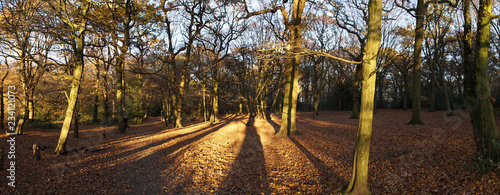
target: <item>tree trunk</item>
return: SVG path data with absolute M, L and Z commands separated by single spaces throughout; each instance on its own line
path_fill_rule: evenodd
M 435 112 L 435 90 L 436 86 L 435 81 L 435 69 L 433 64 L 430 64 L 430 70 L 431 78 L 430 76 L 431 82 L 430 86 L 431 86 L 430 103 L 429 108 L 429 112 Z M 435 51 L 434 51 L 435 53 L 437 52 Z M 436 57 L 436 56 L 437 55 L 433 56 Z M 435 58 L 434 61 L 436 60 Z
M 259 67 L 258 70 L 258 81 L 257 86 L 255 89 L 255 94 L 256 94 L 252 102 L 255 104 L 252 106 L 256 106 L 254 108 L 256 111 L 256 115 L 252 116 L 258 118 L 263 119 L 263 112 L 261 106 L 260 107 L 262 100 L 262 86 L 263 78 L 262 71 L 262 67 Z
M 166 126 L 168 127 L 170 121 L 169 119 L 171 111 L 170 110 L 170 100 L 168 98 L 168 93 L 164 99 L 164 103 L 163 101 L 164 107 L 164 118 L 165 122 L 164 120 Z
M 29 111 L 28 117 L 28 121 L 33 121 L 34 119 L 34 111 L 35 113 L 34 106 L 34 99 L 33 101 L 34 96 L 34 92 L 32 92 L 35 90 L 31 90 L 33 91 L 30 93 L 30 96 L 28 104 L 28 113 Z
M 175 128 L 175 121 L 174 119 L 171 118 L 174 117 L 176 119 L 175 117 L 179 116 L 177 114 L 178 109 L 176 109 L 177 101 L 177 96 L 174 92 L 173 94 L 172 92 L 171 97 L 169 104 L 169 108 L 170 114 L 168 119 L 168 123 L 171 124 L 173 124 Z M 174 121 L 172 121 L 173 119 Z
M 282 112 L 282 122 L 280 130 L 276 133 L 279 135 L 287 136 L 298 133 L 295 120 L 296 108 L 297 97 L 299 89 L 298 88 L 298 67 L 294 67 L 294 65 L 291 65 L 288 72 L 286 76 L 285 90 L 285 94 Z
M 377 107 L 375 107 L 375 111 L 378 108 L 379 109 L 383 107 L 383 101 L 384 87 L 383 83 L 384 79 L 383 77 L 380 77 L 378 82 L 376 82 L 377 86 L 376 87 L 378 90 L 377 97 L 378 95 L 378 101 L 376 101 L 377 103 L 376 102 Z
M 7 69 L 7 72 L 3 75 L 1 80 L 0 81 L 0 129 L 4 129 L 5 128 L 4 123 L 5 115 L 4 108 L 5 110 L 4 99 L 4 82 L 7 77 L 9 73 L 9 69 Z M 0 169 L 2 168 L 1 166 Z
M 186 68 L 187 67 L 183 67 L 181 76 L 179 84 L 179 91 L 177 100 L 176 111 L 176 118 L 174 127 L 182 128 L 183 127 L 181 123 L 182 117 L 182 108 L 184 93 L 185 81 L 186 77 L 185 72 L 187 71 Z M 186 64 L 185 66 L 187 66 Z
M 115 66 L 116 72 L 116 83 L 117 87 L 116 92 L 116 106 L 118 122 L 118 126 L 117 133 L 121 134 L 126 132 L 126 129 L 124 121 L 124 111 L 125 107 L 124 106 L 125 100 L 124 71 L 124 63 L 125 65 L 123 58 L 120 57 L 117 60 L 117 65 Z M 125 55 L 122 55 L 122 57 L 125 57 Z
M 69 99 L 68 102 L 68 106 L 66 112 L 65 117 L 61 131 L 60 137 L 56 148 L 54 153 L 58 154 L 65 153 L 66 149 L 67 138 L 69 133 L 70 127 L 75 110 L 76 105 L 81 81 L 84 68 L 84 35 L 80 30 L 80 35 L 77 37 L 76 42 L 75 52 L 76 62 L 74 68 Z
M 216 123 L 220 122 L 219 121 L 218 115 L 219 113 L 219 108 L 218 104 L 219 102 L 218 85 L 219 84 L 218 81 L 214 81 L 214 87 L 213 85 L 214 95 L 212 104 L 213 110 L 213 117 L 211 121 L 211 122 Z
M 446 116 L 453 116 L 453 112 L 452 112 L 450 103 L 449 98 L 446 82 L 445 82 L 443 66 L 441 64 L 440 66 L 440 76 L 442 87 L 443 98 L 444 98 L 446 109 Z
M 315 84 L 313 88 L 314 88 L 313 101 L 313 114 L 312 118 L 314 118 L 319 115 L 318 111 L 319 101 L 320 93 L 318 85 L 322 85 L 320 84 Z
M 107 74 L 104 74 L 103 77 L 103 89 L 104 87 L 103 94 L 103 99 L 104 99 L 103 103 L 104 113 L 104 120 L 106 125 L 110 124 L 109 123 L 110 114 L 109 109 L 109 105 L 108 107 L 109 102 L 107 86 L 108 86 L 107 81 Z
M 132 28 L 132 19 L 133 13 L 132 9 L 133 9 L 131 1 L 125 1 L 125 10 L 124 16 L 125 20 L 121 22 L 123 22 L 123 37 L 122 44 L 123 45 L 119 46 L 120 54 L 117 59 L 117 63 L 115 67 L 116 71 L 117 79 L 117 102 L 118 126 L 117 133 L 120 134 L 126 133 L 126 127 L 124 119 L 126 113 L 125 108 L 126 110 L 125 99 L 125 92 L 126 88 L 125 83 L 125 73 L 124 73 L 126 61 L 127 53 L 131 44 L 130 39 L 131 35 L 130 35 Z M 118 35 L 114 34 L 114 38 L 118 40 Z
M 239 98 L 239 106 L 237 107 L 239 107 L 238 111 L 238 115 L 241 115 L 243 112 L 243 103 L 241 98 Z
M 305 111 L 309 111 L 310 96 L 309 93 L 309 81 L 305 81 L 305 83 L 302 95 L 304 97 L 301 99 L 305 100 L 303 102 L 303 107 L 301 108 Z
M 367 43 L 363 52 L 364 53 L 362 62 L 363 68 L 363 74 L 361 102 L 361 110 L 354 152 L 353 168 L 351 180 L 343 194 L 370 194 L 368 187 L 368 170 L 369 152 L 371 139 L 373 115 L 374 106 L 376 74 L 375 69 L 376 69 L 377 55 L 381 40 L 381 27 L 382 5 L 382 0 L 369 0 L 369 19 L 367 39 Z
M 306 0 L 294 0 L 293 5 L 293 12 L 290 24 L 286 27 L 290 30 L 290 41 L 289 43 L 290 49 L 287 50 L 287 69 L 285 72 L 286 77 L 285 90 L 285 96 L 283 106 L 282 122 L 280 130 L 276 133 L 279 135 L 288 136 L 292 134 L 297 134 L 298 132 L 296 125 L 296 111 L 298 94 L 300 93 L 300 90 L 298 82 L 299 74 L 299 67 L 301 55 L 300 54 L 302 50 L 302 24 L 301 19 Z
M 353 104 L 352 113 L 350 118 L 353 119 L 358 119 L 359 117 L 359 90 L 359 84 L 362 78 L 362 65 L 360 64 L 358 65 L 356 65 L 355 74 L 355 79 L 354 79 L 352 95 L 353 99 L 352 98 Z
M 278 88 L 275 94 L 272 105 L 271 104 L 271 109 L 270 113 L 274 113 L 276 108 L 276 103 L 278 100 L 279 95 L 280 97 L 280 89 L 282 88 Z
M 143 106 L 142 108 L 144 112 L 144 114 L 142 118 L 143 121 L 147 119 L 149 117 L 148 114 L 149 103 L 150 101 L 150 97 L 147 93 L 146 96 L 144 100 L 146 101 L 144 103 L 143 101 Z
M 96 65 L 96 72 L 97 70 L 96 76 L 95 93 L 94 97 L 93 114 L 92 119 L 92 123 L 95 124 L 98 122 L 98 115 L 99 97 L 99 91 L 100 75 L 99 68 L 97 64 Z
M 3 79 L 2 82 L 0 84 L 0 129 L 4 130 L 3 129 L 5 128 L 4 121 L 5 116 L 4 115 L 4 94 L 3 89 L 4 91 L 3 83 Z
M 202 85 L 203 102 L 203 111 L 204 121 L 206 124 L 207 120 L 207 114 L 208 116 L 206 101 L 206 85 L 204 82 Z M 205 81 L 206 83 L 206 78 Z
M 406 74 L 404 76 L 404 86 L 403 103 L 403 110 L 406 111 L 407 109 L 409 88 L 408 81 Z
M 75 107 L 74 118 L 74 125 L 73 123 L 74 130 L 73 128 L 74 135 L 73 133 L 73 138 L 79 138 L 79 123 L 78 106 L 78 102 Z
M 496 162 L 500 162 L 500 138 L 498 128 L 497 130 L 492 104 L 494 101 L 491 95 L 488 71 L 488 58 L 490 42 L 490 28 L 492 3 L 491 0 L 481 0 L 480 3 L 478 17 L 478 28 L 476 42 L 476 50 L 477 52 L 474 59 L 474 63 L 468 63 L 469 67 L 465 66 L 465 70 L 469 73 L 466 77 L 468 81 L 468 95 L 473 95 L 468 97 L 468 102 L 472 120 L 474 135 L 474 137 L 479 155 Z M 465 55 L 471 55 L 472 50 L 468 48 L 464 49 Z M 466 45 L 472 40 L 468 39 Z M 470 28 L 465 30 L 470 33 Z
M 424 34 L 424 30 L 425 16 L 427 13 L 427 6 L 424 0 L 418 0 L 417 4 L 416 17 L 415 41 L 414 48 L 414 53 L 413 76 L 413 98 L 412 115 L 412 119 L 408 124 L 422 125 L 424 124 L 421 119 L 421 97 L 420 99 L 421 93 L 421 60 L 422 62 L 421 55 L 422 45 Z
M 23 128 L 25 123 L 28 118 L 28 108 L 29 96 L 27 93 L 28 89 L 26 89 L 26 84 L 23 83 L 23 89 L 24 97 L 21 104 L 21 112 L 19 116 L 20 116 L 18 121 L 17 121 L 15 134 L 20 135 L 22 135 L 23 131 Z

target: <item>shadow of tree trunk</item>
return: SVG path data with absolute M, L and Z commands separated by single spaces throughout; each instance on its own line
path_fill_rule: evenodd
M 241 146 L 240 151 L 233 164 L 231 169 L 226 177 L 221 184 L 220 188 L 217 190 L 216 194 L 259 194 L 263 193 L 268 194 L 270 193 L 269 181 L 268 181 L 263 148 L 260 137 L 254 126 L 254 120 L 250 119 L 246 128 L 245 129 L 245 137 Z

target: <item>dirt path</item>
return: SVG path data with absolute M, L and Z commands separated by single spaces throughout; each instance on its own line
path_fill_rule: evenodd
M 17 137 L 16 164 L 16 188 L 12 189 L 4 185 L 0 187 L 0 191 L 18 194 L 63 194 L 77 192 L 83 194 L 296 194 L 300 193 L 315 194 L 326 194 L 347 183 L 350 175 L 352 154 L 358 121 L 347 119 L 351 112 L 327 112 L 314 119 L 310 119 L 310 113 L 300 113 L 298 119 L 298 126 L 302 134 L 290 137 L 273 136 L 282 121 L 278 118 L 271 120 L 254 120 L 250 126 L 244 126 L 249 117 L 232 115 L 222 118 L 221 122 L 214 124 L 186 121 L 184 128 L 167 128 L 159 118 L 152 118 L 140 125 L 131 125 L 126 134 L 114 134 L 115 126 L 81 125 L 81 138 L 68 140 L 68 150 L 86 148 L 64 156 L 57 156 L 52 153 L 59 134 L 58 129 L 30 129 L 23 135 Z M 370 189 L 375 194 L 446 194 L 467 193 L 498 194 L 500 188 L 499 175 L 494 173 L 479 177 L 477 172 L 471 171 L 463 164 L 472 164 L 470 156 L 474 154 L 474 149 L 468 114 L 460 112 L 454 117 L 445 117 L 444 112 L 426 113 L 422 116 L 427 126 L 410 126 L 404 125 L 411 112 L 380 110 L 375 116 L 370 161 Z M 42 153 L 42 161 L 32 161 L 30 146 L 34 143 L 48 147 Z M 0 181 L 6 185 L 6 177 L 1 177 Z M 4 134 L 0 139 L 6 139 Z

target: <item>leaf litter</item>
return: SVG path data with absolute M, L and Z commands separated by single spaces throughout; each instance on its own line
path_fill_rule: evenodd
M 351 173 L 353 152 L 358 120 L 349 118 L 351 112 L 343 111 L 322 112 L 315 119 L 310 112 L 298 113 L 297 126 L 301 134 L 288 137 L 274 136 L 281 123 L 279 116 L 273 116 L 273 120 L 255 119 L 251 126 L 245 126 L 248 116 L 227 115 L 217 124 L 205 124 L 200 121 L 187 121 L 184 128 L 165 127 L 164 123 L 157 118 L 150 118 L 142 125 L 131 125 L 126 134 L 114 134 L 116 126 L 80 125 L 80 138 L 69 138 L 67 148 L 71 152 L 67 155 L 55 156 L 53 152 L 61 129 L 27 129 L 24 135 L 16 136 L 16 189 L 7 186 L 6 172 L 7 160 L 4 167 L 0 190 L 12 194 L 64 194 L 68 193 L 95 194 L 328 194 L 348 183 Z M 375 194 L 500 194 L 499 168 L 481 177 L 480 172 L 469 167 L 474 164 L 475 146 L 472 139 L 472 127 L 468 113 L 460 110 L 455 111 L 455 116 L 449 117 L 442 111 L 422 113 L 423 126 L 405 125 L 411 117 L 411 111 L 389 110 L 377 110 L 374 119 L 369 167 L 369 190 Z M 31 145 L 36 144 L 42 147 L 41 160 L 33 160 Z M 2 142 L 3 147 L 7 148 L 7 142 Z

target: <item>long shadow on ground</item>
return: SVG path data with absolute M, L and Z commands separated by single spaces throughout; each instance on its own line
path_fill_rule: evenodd
M 249 125 L 245 129 L 245 137 L 241 146 L 240 151 L 233 164 L 231 169 L 225 179 L 221 182 L 221 187 L 217 190 L 216 194 L 259 194 L 263 193 L 268 194 L 270 193 L 269 182 L 267 176 L 263 147 L 261 142 L 260 135 L 258 134 L 254 125 L 254 119 L 250 118 Z M 256 183 L 259 185 L 251 185 Z
M 234 116 L 229 118 L 225 119 L 215 125 L 206 127 L 197 131 L 188 133 L 189 134 L 205 131 L 191 138 L 180 141 L 169 147 L 155 151 L 154 153 L 138 160 L 127 163 L 128 167 L 137 169 L 142 165 L 149 165 L 149 167 L 145 167 L 141 169 L 143 177 L 137 178 L 130 178 L 126 183 L 130 186 L 135 186 L 131 189 L 130 194 L 161 194 L 166 192 L 162 190 L 162 186 L 169 185 L 174 185 L 174 191 L 169 191 L 168 194 L 180 194 L 185 186 L 194 186 L 196 185 L 191 178 L 194 172 L 188 175 L 184 175 L 181 181 L 169 181 L 168 178 L 175 178 L 172 176 L 178 173 L 174 172 L 162 176 L 162 172 L 170 166 L 172 161 L 176 159 L 192 147 L 193 144 L 205 137 L 219 130 L 234 120 Z M 167 181 L 157 181 L 166 177 Z M 173 139 L 169 139 L 161 142 L 165 143 Z M 176 154 L 171 156 L 166 159 L 168 155 L 174 153 Z M 164 163 L 162 165 L 158 166 L 158 162 Z M 178 135 L 183 137 L 188 134 Z M 165 185 L 158 185 L 159 182 Z
M 337 185 L 342 185 L 346 183 L 347 181 L 343 179 L 340 175 L 333 170 L 320 159 L 313 154 L 297 140 L 293 137 L 290 137 L 290 139 L 300 150 L 303 154 L 305 154 L 308 159 L 313 165 L 319 173 L 320 177 L 320 184 L 326 189 L 331 188 L 332 184 Z M 340 184 L 336 182 L 341 181 Z
M 201 128 L 194 131 L 172 137 L 162 140 L 149 143 L 147 145 L 131 150 L 101 157 L 87 159 L 85 156 L 75 155 L 64 156 L 69 160 L 75 160 L 74 165 L 63 166 L 57 169 L 60 188 L 66 188 L 63 186 L 70 185 L 73 187 L 77 185 L 87 193 L 98 194 L 107 194 L 115 191 L 126 191 L 126 194 L 161 194 L 166 192 L 161 190 L 163 185 L 171 181 L 161 181 L 162 177 L 161 172 L 166 169 L 171 165 L 171 161 L 182 155 L 197 142 L 209 135 L 217 131 L 235 119 L 226 119 L 214 125 Z M 96 189 L 88 186 L 93 184 L 73 184 L 64 181 L 71 181 L 78 177 L 91 178 L 92 182 L 104 183 L 107 186 L 121 186 L 126 189 Z M 91 161 L 91 166 L 87 167 L 79 166 L 79 161 Z M 186 185 L 196 185 L 192 183 L 186 183 Z M 186 182 L 190 179 L 186 177 Z M 169 143 L 173 145 L 164 145 Z M 171 194 L 176 192 L 167 192 Z M 132 137 L 130 141 L 134 141 Z

